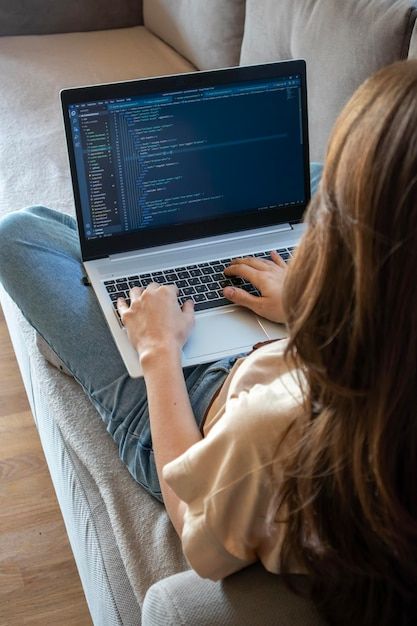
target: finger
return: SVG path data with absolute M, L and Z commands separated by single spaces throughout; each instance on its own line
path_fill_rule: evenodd
M 272 250 L 270 254 L 272 261 L 276 264 L 282 267 L 287 267 L 287 265 L 280 255 L 279 255 L 277 251 L 273 250 Z
M 226 287 L 223 291 L 226 298 L 230 300 L 234 303 L 248 308 L 255 312 L 257 312 L 259 308 L 261 298 L 250 294 L 244 290 L 234 287 Z
M 268 264 L 267 260 L 255 257 L 244 257 L 246 258 L 233 259 L 229 267 L 236 265 L 240 265 L 244 264 L 259 270 L 263 270 L 267 268 Z
M 173 284 L 166 285 L 164 285 L 172 291 L 173 290 L 176 297 L 178 295 L 179 291 L 179 289 L 175 283 L 171 283 Z
M 117 308 L 120 315 L 122 316 L 122 314 L 126 312 L 129 308 L 129 307 L 125 299 L 121 297 L 117 299 Z
M 194 317 L 194 303 L 192 300 L 188 300 L 186 301 L 185 301 L 182 307 L 182 310 L 184 314 L 193 319 Z
M 130 297 L 131 301 L 133 301 L 139 299 L 142 294 L 144 290 L 144 288 L 142 287 L 133 287 L 130 291 Z
M 226 276 L 235 276 L 243 278 L 255 285 L 257 284 L 259 277 L 260 270 L 250 266 L 244 263 L 238 263 L 230 266 L 223 271 Z
M 161 286 L 159 283 L 152 282 L 148 284 L 145 290 L 146 291 L 154 291 Z

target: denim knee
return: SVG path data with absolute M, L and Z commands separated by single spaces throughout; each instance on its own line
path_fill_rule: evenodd
M 318 189 L 322 174 L 323 170 L 323 164 L 315 162 L 310 163 L 310 171 L 311 191 L 311 195 L 314 196 Z

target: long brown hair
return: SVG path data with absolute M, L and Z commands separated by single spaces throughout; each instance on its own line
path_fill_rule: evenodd
M 313 596 L 326 620 L 339 626 L 380 626 L 414 624 L 417 614 L 417 208 L 417 60 L 390 65 L 368 80 L 355 94 L 338 119 L 330 141 L 321 185 L 306 214 L 307 229 L 289 271 L 284 296 L 290 336 L 287 355 L 298 362 L 306 380 L 305 395 L 310 416 L 301 440 L 288 461 L 282 499 L 283 510 L 290 511 L 281 563 L 282 571 L 287 572 L 294 557 L 304 563 L 312 579 Z

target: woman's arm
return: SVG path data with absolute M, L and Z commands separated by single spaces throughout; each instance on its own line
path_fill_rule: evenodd
M 164 465 L 175 459 L 202 438 L 196 423 L 190 403 L 181 365 L 181 350 L 191 331 L 194 320 L 194 310 L 192 301 L 185 302 L 182 311 L 177 303 L 176 287 L 151 284 L 146 290 L 135 288 L 131 290 L 131 307 L 122 298 L 118 302 L 118 308 L 132 344 L 139 353 L 147 390 L 152 439 L 157 471 L 165 505 L 169 516 L 177 532 L 181 536 L 185 506 L 164 481 L 162 471 Z
M 202 438 L 195 420 L 184 378 L 181 363 L 181 352 L 171 348 L 148 354 L 147 359 L 141 359 L 141 363 L 144 373 L 148 396 L 148 402 L 153 446 L 157 471 L 164 501 L 168 514 L 179 536 L 181 537 L 185 505 L 170 488 L 164 480 L 162 470 L 167 463 L 175 459 Z

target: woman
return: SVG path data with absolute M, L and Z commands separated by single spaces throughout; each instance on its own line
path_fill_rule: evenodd
M 235 261 L 225 273 L 250 279 L 262 294 L 258 299 L 237 289 L 224 291 L 228 298 L 267 317 L 288 324 L 289 340 L 264 345 L 246 357 L 181 371 L 180 351 L 194 323 L 191 303 L 179 309 L 174 288 L 154 285 L 131 291 L 131 306 L 121 300 L 118 307 L 130 339 L 139 352 L 146 383 L 128 378 L 90 291 L 80 283 L 82 274 L 72 219 L 39 207 L 4 218 L 0 228 L 0 278 L 8 292 L 82 385 L 104 419 L 132 475 L 157 497 L 162 497 L 192 567 L 203 576 L 219 579 L 259 559 L 272 572 L 307 572 L 311 576 L 313 597 L 329 623 L 374 625 L 411 624 L 417 608 L 417 497 L 412 478 L 417 466 L 417 422 L 414 418 L 417 395 L 417 291 L 414 284 L 417 246 L 417 62 L 406 62 L 386 68 L 361 87 L 338 120 L 329 148 L 320 190 L 310 205 L 306 218 L 307 230 L 289 270 L 275 253 L 271 262 L 248 258 Z

